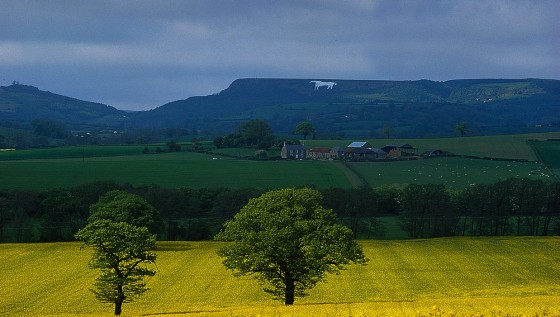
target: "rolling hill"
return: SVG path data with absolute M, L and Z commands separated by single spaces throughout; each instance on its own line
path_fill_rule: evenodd
M 322 79 L 321 81 L 337 83 L 330 88 L 326 86 L 316 88 L 311 79 L 237 79 L 229 87 L 214 95 L 193 97 L 168 103 L 149 111 L 127 113 L 102 104 L 87 102 L 42 91 L 32 86 L 14 85 L 0 88 L 0 123 L 10 121 L 29 121 L 34 118 L 51 119 L 65 122 L 70 127 L 94 127 L 160 129 L 168 128 L 201 129 L 212 135 L 230 133 L 241 123 L 251 119 L 265 120 L 278 134 L 289 135 L 300 121 L 311 121 L 321 137 L 330 138 L 383 137 L 383 127 L 390 126 L 393 137 L 410 138 L 435 137 L 456 135 L 454 127 L 458 122 L 467 121 L 469 135 L 486 135 L 510 133 L 542 132 L 560 130 L 560 81 L 540 79 L 483 79 L 455 80 L 440 82 L 427 80 L 407 81 Z
M 51 120 L 62 122 L 70 129 L 83 129 L 101 127 L 108 127 L 121 126 L 126 120 L 126 112 L 121 111 L 109 106 L 100 103 L 90 102 L 64 96 L 41 90 L 32 86 L 17 84 L 13 84 L 9 86 L 0 86 L 0 124 L 5 126 L 10 124 L 25 125 L 36 119 Z
M 123 306 L 123 316 L 536 316 L 557 316 L 560 312 L 559 294 L 560 270 L 558 266 L 560 239 L 556 237 L 479 237 L 473 238 L 453 238 L 392 241 L 359 241 L 370 261 L 367 266 L 351 265 L 339 275 L 329 275 L 326 283 L 322 283 L 310 291 L 308 297 L 296 300 L 296 304 L 291 307 L 281 306 L 262 291 L 256 281 L 248 277 L 238 278 L 224 268 L 216 251 L 222 244 L 217 242 L 158 242 L 157 253 L 158 273 L 147 280 L 149 291 L 136 301 Z M 87 263 L 91 255 L 91 250 L 80 250 L 80 243 L 0 244 L 0 282 L 0 313 L 4 316 L 112 316 L 112 305 L 98 302 L 89 290 L 98 272 L 88 269 Z M 433 306 L 441 307 L 442 313 Z
M 316 90 L 309 79 L 238 79 L 220 94 L 204 97 L 195 97 L 170 103 L 148 112 L 137 114 L 134 120 L 137 125 L 149 127 L 178 126 L 190 125 L 215 130 L 232 131 L 240 122 L 256 118 L 266 120 L 276 132 L 288 134 L 293 130 L 296 124 L 302 121 L 311 121 L 320 133 L 329 137 L 382 137 L 381 131 L 386 124 L 392 126 L 394 136 L 405 137 L 449 136 L 455 134 L 454 125 L 462 121 L 468 121 L 472 134 L 484 135 L 506 133 L 535 132 L 534 126 L 541 127 L 560 123 L 560 81 L 531 79 L 519 80 L 460 80 L 437 82 L 425 80 L 411 81 L 327 80 L 338 84 L 329 89 L 322 87 Z

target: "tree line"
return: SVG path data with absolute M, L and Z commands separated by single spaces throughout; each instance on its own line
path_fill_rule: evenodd
M 16 123 L 8 124 L 0 122 L 0 127 L 5 128 L 0 130 L 0 148 L 8 148 L 23 149 L 53 147 L 87 145 L 111 145 L 134 144 L 142 144 L 157 143 L 166 140 L 171 140 L 175 142 L 182 139 L 195 139 L 201 136 L 202 131 L 195 129 L 188 129 L 172 128 L 153 130 L 155 129 L 133 129 L 129 128 L 125 130 L 104 129 L 100 128 L 82 131 L 71 131 L 63 122 L 54 120 L 44 119 L 36 119 L 27 124 L 20 124 Z
M 155 143 L 170 139 L 166 144 L 170 151 L 181 151 L 180 147 L 174 147 L 180 139 L 191 139 L 194 144 L 203 132 L 197 129 L 189 129 L 171 128 L 155 130 L 143 129 L 128 129 L 120 131 L 102 129 L 83 131 L 70 131 L 63 122 L 54 120 L 36 119 L 26 126 L 7 126 L 0 136 L 0 147 L 22 149 L 51 147 L 56 146 L 125 144 L 142 144 Z M 279 140 L 267 122 L 257 119 L 253 119 L 239 125 L 233 133 L 215 137 L 213 144 L 218 148 L 233 147 L 244 147 L 264 150 L 278 145 Z M 301 135 L 305 140 L 309 134 L 315 136 L 315 127 L 309 122 L 300 122 L 292 132 L 296 135 Z
M 398 227 L 411 238 L 423 238 L 449 236 L 552 235 L 560 235 L 560 183 L 526 179 L 509 179 L 490 184 L 477 184 L 458 191 L 451 190 L 440 184 L 412 184 L 402 187 L 356 188 L 352 189 L 332 188 L 319 190 L 324 197 L 323 206 L 334 211 L 338 222 L 352 229 L 355 238 L 368 239 L 385 237 L 390 229 L 383 223 L 387 216 L 397 219 Z M 106 193 L 115 190 L 122 190 L 142 197 L 158 212 L 157 222 L 153 226 L 159 240 L 211 240 L 226 221 L 231 219 L 249 200 L 265 193 L 268 189 L 256 188 L 233 189 L 229 188 L 176 189 L 162 188 L 156 185 L 136 186 L 106 181 L 86 184 L 70 188 L 62 188 L 43 191 L 15 190 L 0 190 L 0 242 L 39 242 L 72 241 L 75 233 L 86 225 L 92 206 Z

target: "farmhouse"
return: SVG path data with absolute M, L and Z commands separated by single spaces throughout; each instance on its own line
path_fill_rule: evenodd
M 333 155 L 332 150 L 331 148 L 327 148 L 319 147 L 317 148 L 312 148 L 307 151 L 307 158 L 320 160 L 324 160 L 333 159 Z
M 331 155 L 332 159 L 338 159 L 343 157 L 344 148 L 338 146 L 331 148 Z
M 284 144 L 281 151 L 281 157 L 284 159 L 305 159 L 307 155 L 307 151 L 304 145 L 292 145 L 284 143 Z

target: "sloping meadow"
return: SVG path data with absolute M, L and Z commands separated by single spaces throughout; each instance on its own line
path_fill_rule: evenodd
M 560 252 L 560 237 L 506 237 L 502 238 L 455 238 L 390 241 L 360 241 L 370 261 L 367 266 L 353 265 L 339 275 L 329 276 L 326 282 L 311 290 L 308 297 L 297 299 L 294 307 L 287 307 L 270 299 L 251 278 L 237 278 L 225 269 L 215 251 L 223 244 L 216 242 L 158 242 L 157 275 L 146 280 L 150 290 L 137 301 L 123 305 L 123 316 L 384 316 L 444 316 L 505 315 L 558 316 L 560 312 Z M 87 267 L 91 250 L 80 250 L 80 243 L 54 243 L 50 244 L 0 244 L 0 316 L 111 316 L 112 305 L 97 302 L 90 290 L 96 273 Z

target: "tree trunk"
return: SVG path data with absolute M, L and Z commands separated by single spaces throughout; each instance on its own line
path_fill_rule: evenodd
M 549 235 L 548 234 L 550 221 L 550 215 L 546 215 L 544 219 L 542 235 L 545 236 Z
M 115 306 L 114 315 L 121 315 L 122 309 L 122 301 L 118 300 L 116 301 L 115 302 Z
M 293 305 L 294 301 L 295 289 L 295 282 L 292 277 L 288 275 L 287 277 L 286 275 L 285 286 L 285 305 Z
M 118 285 L 117 288 L 117 296 L 118 296 L 115 300 L 115 306 L 114 315 L 121 315 L 122 309 L 122 305 L 124 301 L 125 298 L 122 285 Z

